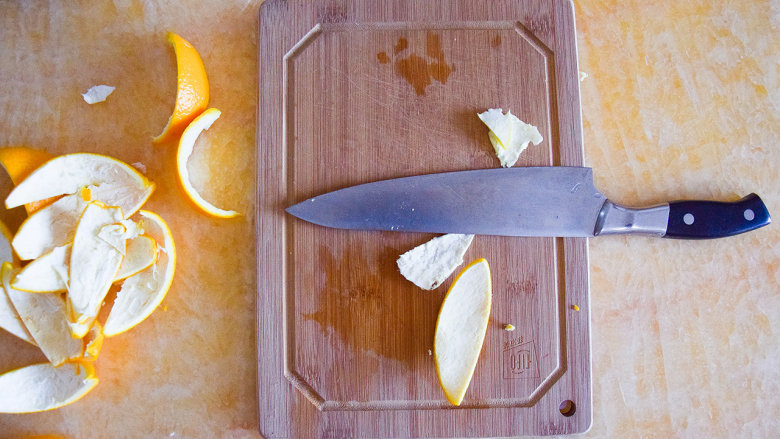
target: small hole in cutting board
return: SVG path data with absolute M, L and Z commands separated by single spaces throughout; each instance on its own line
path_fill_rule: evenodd
M 569 417 L 575 414 L 576 410 L 576 406 L 574 402 L 570 400 L 564 400 L 559 406 L 559 410 L 562 415 L 566 417 Z

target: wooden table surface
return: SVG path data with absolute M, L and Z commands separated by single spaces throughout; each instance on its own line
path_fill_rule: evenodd
M 25 415 L 0 415 L 0 438 L 52 433 L 71 438 L 134 437 L 258 438 L 255 329 L 256 280 L 254 191 L 257 82 L 257 14 L 261 1 L 183 2 L 116 0 L 112 2 L 0 2 L 0 146 L 25 145 L 57 153 L 81 151 L 101 152 L 144 165 L 158 188 L 147 206 L 170 222 L 179 252 L 177 275 L 161 309 L 129 333 L 107 340 L 96 366 L 100 384 L 81 401 L 56 411 Z M 593 167 L 598 188 L 619 203 L 640 205 L 678 198 L 734 199 L 756 191 L 772 213 L 780 213 L 780 193 L 777 188 L 780 93 L 778 85 L 780 7 L 775 1 L 575 1 L 580 70 L 588 75 L 581 83 L 586 165 Z M 593 391 L 593 427 L 583 437 L 772 437 L 780 428 L 778 395 L 780 379 L 780 228 L 775 224 L 749 234 L 721 240 L 693 242 L 631 237 L 603 237 L 590 240 Z M 204 60 L 211 84 L 211 105 L 223 111 L 190 167 L 207 199 L 246 214 L 235 220 L 211 220 L 190 207 L 176 185 L 170 148 L 152 146 L 150 139 L 164 126 L 174 102 L 175 60 L 164 36 L 169 29 L 192 41 Z M 0 372 L 42 360 L 34 348 L 5 333 L 0 334 Z M 88 106 L 79 95 L 98 83 L 118 87 L 105 103 Z M 24 216 L 18 211 L 0 212 L 0 218 L 14 229 Z M 9 190 L 11 184 L 0 175 L 0 197 Z

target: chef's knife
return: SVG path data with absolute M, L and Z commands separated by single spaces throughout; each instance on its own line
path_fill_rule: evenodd
M 724 237 L 746 232 L 769 224 L 771 220 L 767 207 L 755 193 L 735 202 L 693 201 L 677 201 L 646 208 L 628 208 L 611 202 L 594 187 L 592 169 L 581 167 L 520 167 L 504 169 L 476 170 L 433 174 L 379 181 L 346 188 L 308 199 L 287 209 L 294 216 L 322 226 L 353 229 L 520 236 L 587 237 L 611 234 L 648 234 L 673 238 L 702 239 Z

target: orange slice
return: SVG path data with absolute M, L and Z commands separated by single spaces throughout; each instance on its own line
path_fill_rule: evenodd
M 18 146 L 16 147 L 10 147 L 0 148 L 0 163 L 5 169 L 14 185 L 18 185 L 23 180 L 33 171 L 52 158 L 53 156 L 47 152 L 27 147 Z M 25 204 L 25 210 L 30 214 L 56 201 L 59 197 L 52 197 L 43 200 L 35 201 Z
M 213 108 L 209 108 L 192 121 L 192 123 L 186 128 L 181 137 L 177 154 L 177 169 L 180 183 L 186 194 L 195 205 L 204 212 L 215 217 L 226 218 L 231 218 L 237 216 L 238 212 L 219 208 L 202 198 L 190 181 L 187 165 L 188 160 L 192 153 L 197 139 L 203 130 L 208 130 L 213 123 L 221 114 L 220 110 Z
M 168 31 L 167 40 L 173 45 L 176 56 L 178 73 L 177 78 L 177 93 L 174 111 L 162 133 L 152 140 L 156 144 L 166 143 L 175 140 L 191 122 L 195 118 L 207 108 L 209 100 L 209 87 L 207 75 L 201 57 L 193 46 L 177 34 Z

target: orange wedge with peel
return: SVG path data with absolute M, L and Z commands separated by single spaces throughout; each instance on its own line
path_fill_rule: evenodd
M 93 366 L 85 362 L 69 362 L 57 367 L 49 363 L 35 364 L 10 371 L 0 375 L 0 413 L 30 413 L 55 409 L 74 402 L 81 398 L 99 383 Z
M 178 35 L 172 32 L 167 32 L 167 39 L 174 49 L 177 63 L 177 90 L 175 108 L 169 120 L 162 133 L 153 139 L 153 143 L 158 144 L 169 142 L 175 140 L 191 122 L 195 118 L 207 108 L 209 100 L 209 87 L 207 75 L 201 58 L 196 49 L 188 42 Z
M 215 121 L 219 118 L 221 114 L 220 110 L 213 108 L 209 108 L 192 121 L 192 123 L 186 128 L 181 137 L 177 154 L 177 168 L 179 180 L 185 193 L 194 204 L 201 210 L 210 215 L 221 218 L 231 218 L 237 216 L 238 212 L 219 208 L 204 199 L 193 186 L 190 180 L 187 165 L 189 158 L 193 152 L 196 140 L 204 130 L 208 130 Z
M 141 217 L 137 221 L 146 234 L 157 242 L 158 253 L 155 262 L 149 267 L 125 279 L 103 327 L 103 333 L 107 338 L 127 331 L 148 317 L 161 303 L 171 286 L 176 264 L 176 252 L 171 231 L 163 219 L 156 214 L 142 210 L 137 213 Z
M 53 157 L 52 155 L 44 151 L 22 146 L 0 148 L 0 163 L 5 169 L 14 185 L 18 185 L 23 180 L 33 171 Z M 24 204 L 28 214 L 30 214 L 54 202 L 58 198 L 57 196 Z

